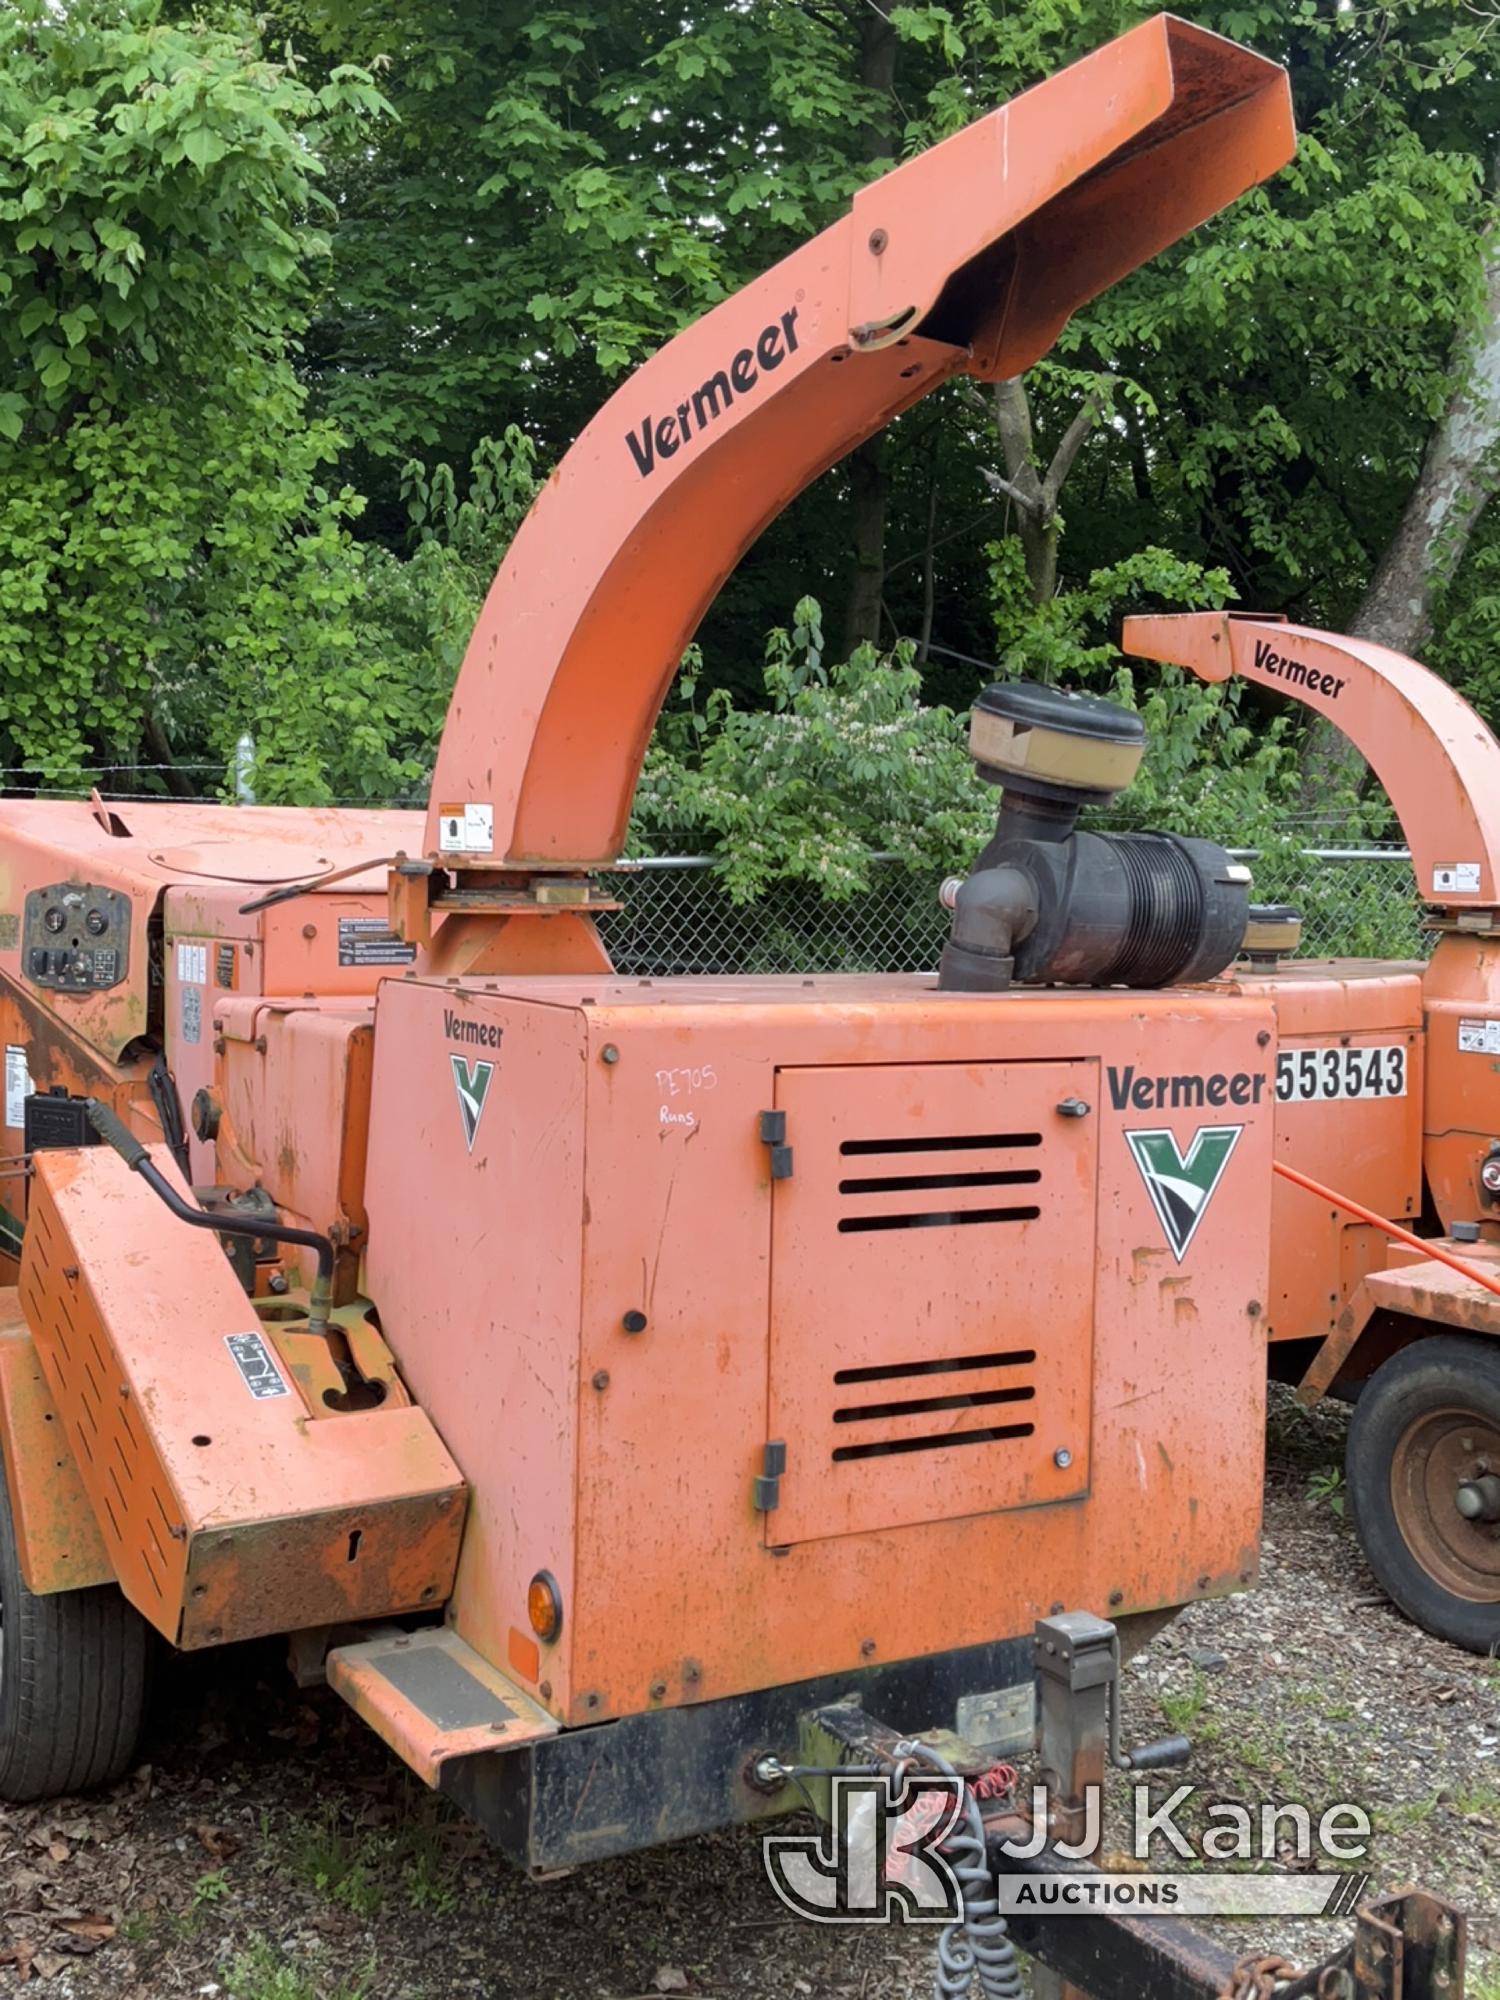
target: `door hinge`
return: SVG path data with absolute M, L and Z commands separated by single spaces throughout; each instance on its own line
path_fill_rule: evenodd
M 759 1113 L 759 1139 L 770 1151 L 770 1171 L 772 1180 L 783 1180 L 793 1177 L 793 1149 L 786 1142 L 786 1114 L 784 1110 L 766 1110 Z
M 784 1441 L 768 1441 L 763 1448 L 763 1471 L 755 1479 L 753 1485 L 753 1505 L 756 1511 L 763 1513 L 774 1511 L 779 1505 L 779 1492 L 780 1480 L 786 1465 L 786 1445 Z

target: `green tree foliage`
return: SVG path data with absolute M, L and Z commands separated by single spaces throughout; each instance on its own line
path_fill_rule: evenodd
M 1241 601 L 1337 626 L 1347 623 L 1394 528 L 1431 426 L 1447 397 L 1453 341 L 1479 305 L 1482 241 L 1493 215 L 1486 184 L 1498 121 L 1485 11 L 1389 0 L 1351 10 L 1310 0 L 1208 0 L 1192 18 L 1288 64 L 1302 137 L 1295 165 L 1078 314 L 1054 352 L 1026 381 L 1043 466 L 1089 396 L 1102 410 L 1063 493 L 1062 590 L 1149 541 L 1228 574 Z M 1020 10 L 972 0 L 943 23 L 947 73 L 913 112 L 909 144 L 936 138 L 1150 12 L 1112 0 L 1044 0 Z M 964 479 L 957 432 L 968 430 L 970 462 L 1000 463 L 1000 448 L 974 397 L 960 392 L 947 484 Z M 973 574 L 977 542 L 960 539 L 947 557 Z M 994 522 L 978 530 L 977 546 L 995 540 Z
M 992 829 L 997 795 L 975 775 L 965 744 L 967 716 L 925 701 L 909 640 L 885 654 L 865 645 L 840 664 L 826 662 L 821 608 L 804 598 L 789 628 L 772 631 L 764 653 L 761 706 L 743 708 L 725 688 L 703 689 L 700 658 L 693 658 L 657 731 L 637 797 L 633 834 L 637 851 L 712 853 L 727 891 L 737 902 L 753 899 L 778 880 L 809 882 L 835 901 L 869 889 L 873 855 L 885 855 L 927 876 L 967 867 Z M 1160 550 L 1146 550 L 1111 570 L 1098 571 L 1066 599 L 1030 611 L 1004 666 L 1036 678 L 1067 677 L 1141 710 L 1149 746 L 1143 770 L 1108 822 L 1192 832 L 1236 845 L 1282 846 L 1284 817 L 1295 796 L 1296 764 L 1285 719 L 1257 728 L 1234 684 L 1206 688 L 1176 670 L 1133 676 L 1109 640 L 1118 606 L 1146 589 L 1183 609 L 1224 600 L 1226 578 L 1197 570 Z
M 1146 17 L 1133 0 L 971 0 L 890 6 L 893 81 L 868 81 L 869 0 L 701 0 L 620 9 L 598 0 L 275 0 L 254 25 L 227 0 L 15 0 L 0 21 L 0 686 L 3 759 L 59 777 L 93 759 L 216 761 L 251 727 L 261 798 L 418 797 L 477 602 L 539 478 L 637 358 L 840 212 L 859 182 Z M 858 841 L 928 858 L 950 839 L 936 788 L 963 768 L 953 721 L 992 667 L 1121 689 L 1151 713 L 1161 745 L 1136 795 L 1143 814 L 1230 832 L 1288 809 L 1299 722 L 1253 690 L 1234 696 L 1123 668 L 1114 644 L 1128 610 L 1236 601 L 1338 626 L 1348 618 L 1401 511 L 1478 296 L 1499 113 L 1485 13 L 1440 0 L 1205 0 L 1193 18 L 1289 63 L 1304 141 L 1296 166 L 1081 313 L 1024 389 L 1043 467 L 1087 404 L 1094 412 L 1062 490 L 1055 599 L 1027 588 L 991 405 L 955 384 L 912 410 L 889 434 L 881 652 L 829 669 L 796 621 L 761 670 L 762 635 L 803 597 L 842 602 L 849 564 L 849 480 L 836 470 L 764 537 L 703 627 L 691 703 L 669 713 L 641 796 L 642 838 L 765 841 L 779 868 L 809 867 L 818 842 L 845 843 L 823 878 L 847 887 Z M 1434 657 L 1490 705 L 1500 545 L 1485 527 L 1449 593 Z
M 493 6 L 486 0 L 282 0 L 278 29 L 324 64 L 353 57 L 376 65 L 399 114 L 373 145 L 334 157 L 336 282 L 309 338 L 309 380 L 350 440 L 345 473 L 373 497 L 365 526 L 399 551 L 409 530 L 396 471 L 410 457 L 464 464 L 482 438 L 519 423 L 553 459 L 638 356 L 835 215 L 859 182 L 1134 25 L 1153 9 L 1128 0 L 896 5 L 894 106 L 858 81 L 870 0 L 703 0 L 693 7 Z M 1349 11 L 1315 0 L 1208 0 L 1194 18 L 1289 63 L 1305 140 L 1296 167 L 1083 313 L 1028 385 L 1041 449 L 1051 451 L 1091 394 L 1102 413 L 1066 486 L 1062 591 L 1149 541 L 1230 576 L 1241 600 L 1336 624 L 1346 620 L 1394 523 L 1446 385 L 1453 334 L 1473 304 L 1495 104 L 1480 15 L 1397 0 Z M 883 461 L 891 485 L 883 617 L 888 637 L 915 636 L 929 688 L 956 704 L 972 693 L 974 673 L 940 649 L 982 654 L 990 632 L 986 549 L 1018 521 L 983 478 L 999 457 L 993 428 L 956 387 L 894 426 Z M 747 670 L 765 626 L 804 590 L 839 602 L 849 563 L 847 482 L 836 472 L 773 528 L 726 590 L 703 633 L 709 679 L 754 698 Z
M 173 26 L 151 0 L 14 0 L 0 21 L 0 644 L 0 738 L 6 761 L 61 779 L 102 753 L 128 766 L 178 733 L 211 754 L 243 720 L 305 709 L 310 686 L 355 697 L 353 607 L 361 589 L 361 562 L 346 529 L 357 502 L 318 483 L 337 446 L 329 424 L 309 421 L 292 360 L 305 309 L 307 262 L 326 251 L 326 237 L 312 226 L 318 144 L 380 106 L 363 73 L 340 68 L 315 92 L 260 56 L 248 26 Z M 305 764 L 289 783 L 316 792 L 318 773 Z M 360 750 L 380 754 L 377 731 Z
M 370 147 L 337 152 L 329 163 L 340 215 L 331 292 L 310 337 L 308 359 L 322 406 L 341 423 L 371 488 L 389 510 L 393 471 L 412 456 L 464 464 L 480 441 L 520 419 L 555 457 L 627 367 L 833 217 L 865 174 L 847 139 L 869 110 L 851 69 L 856 38 L 847 24 L 782 0 L 688 8 L 648 0 L 627 9 L 592 0 L 536 8 L 489 0 L 282 0 L 276 29 L 325 66 L 352 58 L 377 66 L 398 115 Z

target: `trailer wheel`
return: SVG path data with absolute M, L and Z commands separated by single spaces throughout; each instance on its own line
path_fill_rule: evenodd
M 114 1584 L 43 1595 L 32 1594 L 22 1578 L 9 1496 L 0 1478 L 0 1799 L 21 1803 L 102 1786 L 121 1777 L 133 1757 L 141 1729 L 146 1697 L 149 1633 L 144 1621 Z
M 1434 1635 L 1482 1655 L 1500 1651 L 1500 1346 L 1486 1340 L 1434 1334 L 1398 1352 L 1369 1379 L 1356 1404 L 1347 1440 L 1346 1475 L 1352 1518 L 1367 1560 L 1379 1581 L 1404 1612 Z

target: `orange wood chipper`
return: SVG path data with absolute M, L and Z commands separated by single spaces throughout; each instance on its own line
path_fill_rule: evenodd
M 1098 1634 L 1255 1581 L 1268 1337 L 1315 1342 L 1314 1389 L 1370 1374 L 1357 1499 L 1373 1561 L 1408 1608 L 1471 1644 L 1500 1632 L 1500 1387 L 1494 1298 L 1439 1256 L 1478 1218 L 1461 1260 L 1498 1272 L 1494 1155 L 1500 1126 L 1500 750 L 1454 694 L 1409 661 L 1275 624 L 1201 619 L 1138 627 L 1136 649 L 1295 692 L 1369 753 L 1403 815 L 1443 934 L 1431 967 L 1245 965 L 1248 871 L 1203 840 L 1079 831 L 1078 812 L 1127 786 L 1143 749 L 1135 716 L 1045 688 L 995 686 L 975 704 L 972 750 L 1001 795 L 996 835 L 954 897 L 954 935 L 935 976 L 620 979 L 597 930 L 653 719 L 703 612 L 755 534 L 816 476 L 943 381 L 1013 377 L 1046 352 L 1072 311 L 1287 161 L 1295 144 L 1284 72 L 1229 42 L 1160 16 L 859 192 L 848 215 L 668 344 L 621 387 L 550 478 L 492 587 L 455 689 L 426 814 L 22 801 L 0 804 L 0 1020 L 5 1048 L 2 1441 L 0 1795 L 22 1800 L 112 1779 L 132 1756 L 150 1635 L 184 1650 L 285 1633 L 299 1674 L 327 1680 L 406 1761 L 538 1873 L 797 1805 L 787 1770 L 808 1718 L 842 1699 L 990 1758 L 1029 1736 L 1035 1623 L 1076 1607 Z M 1052 1763 L 1078 1774 L 1104 1753 L 1092 1722 L 1063 1757 L 1051 1688 Z M 1209 1992 L 1195 1974 L 1120 1970 L 1130 1992 Z M 1443 1245 L 1391 1240 L 1391 1224 L 1450 1231 Z M 1431 1927 L 1427 1904 L 1367 1917 Z M 1345 1194 L 1277 1182 L 1283 1166 Z M 1110 1675 L 1073 1688 L 1081 1716 Z

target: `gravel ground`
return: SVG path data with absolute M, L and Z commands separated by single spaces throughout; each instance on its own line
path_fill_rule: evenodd
M 327 1691 L 298 1695 L 271 1647 L 176 1663 L 162 1677 L 146 1765 L 109 1797 L 0 1811 L 0 1995 L 23 1983 L 64 2000 L 577 2000 L 656 2000 L 662 1993 L 781 2000 L 903 2000 L 930 1992 L 932 1931 L 827 1930 L 784 1913 L 763 1879 L 756 1837 L 740 1833 L 630 1858 L 539 1886 L 520 1879 L 432 1801 Z M 1263 1587 L 1255 1595 L 1191 1609 L 1127 1669 L 1128 1740 L 1184 1729 L 1197 1743 L 1189 1777 L 1213 1800 L 1358 1801 L 1377 1825 L 1370 1870 L 1384 1887 L 1414 1882 L 1443 1890 L 1471 1912 L 1471 2000 L 1500 2000 L 1500 1666 L 1450 1649 L 1407 1626 L 1374 1588 L 1339 1512 L 1340 1415 L 1304 1417 L 1282 1397 L 1273 1408 Z M 1305 1961 L 1332 1947 L 1334 1932 L 1286 1921 L 1253 1939 Z

